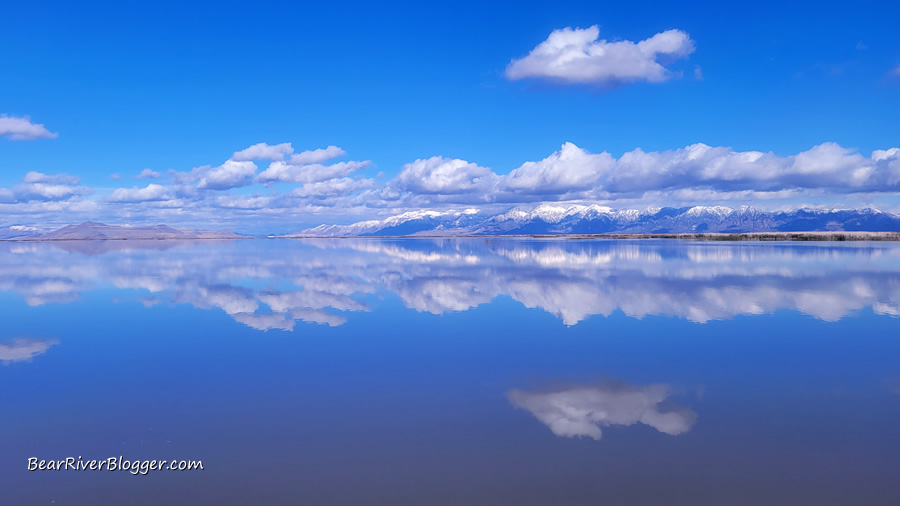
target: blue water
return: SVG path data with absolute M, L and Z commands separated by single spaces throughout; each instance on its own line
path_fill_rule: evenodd
M 483 239 L 319 240 L 0 242 L 0 476 L 0 504 L 616 504 L 740 504 L 900 504 L 900 247 L 892 243 L 742 243 L 653 241 Z M 201 460 L 203 471 L 28 471 L 28 458 L 54 460 L 80 456 L 84 459 Z

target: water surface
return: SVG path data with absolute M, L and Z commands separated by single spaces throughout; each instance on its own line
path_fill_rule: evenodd
M 889 243 L 720 243 L 669 241 L 478 239 L 317 240 L 0 242 L 0 403 L 5 436 L 0 443 L 0 504 L 157 504 L 168 501 L 219 504 L 898 504 L 900 500 L 900 318 L 900 245 Z M 102 459 L 120 455 L 130 460 L 169 459 L 203 460 L 204 471 L 156 471 L 144 476 L 118 471 L 27 471 L 28 457 Z

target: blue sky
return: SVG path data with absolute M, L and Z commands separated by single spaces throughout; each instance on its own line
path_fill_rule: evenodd
M 712 3 L 616 5 L 593 2 L 562 4 L 533 3 L 361 4 L 114 3 L 86 6 L 37 2 L 6 7 L 0 39 L 0 179 L 0 224 L 61 224 L 88 218 L 116 223 L 165 223 L 262 231 L 378 217 L 410 209 L 465 207 L 503 208 L 546 201 L 599 201 L 616 208 L 658 205 L 873 206 L 896 212 L 900 206 L 900 121 L 900 34 L 895 27 L 900 8 L 891 2 L 831 4 L 775 2 L 744 7 Z M 258 158 L 228 162 L 238 152 L 255 144 L 292 144 Z M 539 49 L 555 33 L 564 49 Z M 294 164 L 289 156 L 332 146 L 340 149 L 301 155 Z M 274 161 L 288 166 L 260 178 Z M 135 178 L 145 169 L 159 178 Z

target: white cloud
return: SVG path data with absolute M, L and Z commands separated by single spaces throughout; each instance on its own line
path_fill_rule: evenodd
M 639 148 L 625 153 L 617 160 L 608 153 L 592 154 L 571 143 L 566 144 L 543 160 L 526 163 L 504 175 L 499 175 L 488 169 L 466 161 L 435 157 L 407 164 L 398 176 L 370 196 L 389 201 L 406 197 L 405 205 L 426 206 L 451 202 L 526 202 L 579 199 L 639 202 L 643 197 L 655 195 L 657 203 L 676 196 L 684 201 L 707 202 L 714 200 L 765 200 L 818 195 L 892 193 L 900 192 L 900 148 L 873 151 L 869 157 L 834 143 L 824 143 L 794 155 L 784 156 L 756 151 L 736 151 L 729 147 L 714 147 L 700 143 L 669 151 L 646 152 Z
M 323 162 L 294 164 L 344 155 L 344 151 L 334 146 L 302 152 L 270 163 L 262 173 L 253 161 L 229 160 L 217 167 L 203 166 L 187 172 L 170 171 L 173 184 L 115 189 L 105 197 L 87 197 L 93 190 L 79 185 L 77 176 L 28 172 L 21 183 L 11 188 L 0 188 L 0 212 L 12 221 L 49 220 L 54 224 L 77 220 L 148 221 L 199 226 L 214 222 L 243 231 L 239 226 L 251 227 L 254 232 L 271 232 L 264 226 L 250 221 L 254 215 L 294 220 L 299 229 L 320 223 L 357 221 L 417 210 L 453 210 L 452 204 L 464 204 L 491 213 L 507 211 L 512 204 L 541 202 L 600 203 L 614 208 L 750 203 L 771 210 L 804 205 L 839 207 L 873 207 L 892 212 L 900 208 L 900 147 L 876 150 L 867 155 L 834 143 L 824 143 L 799 153 L 786 155 L 696 144 L 667 151 L 645 151 L 639 148 L 622 154 L 618 159 L 606 152 L 592 153 L 572 143 L 566 143 L 543 159 L 523 163 L 505 174 L 471 161 L 435 156 L 406 163 L 395 177 L 383 183 L 356 174 L 371 165 L 368 161 Z M 289 187 L 270 186 L 264 191 L 228 191 L 238 187 L 279 182 Z M 111 206 L 123 202 L 146 202 L 140 206 Z M 147 168 L 138 177 L 160 175 Z
M 266 160 L 283 160 L 284 156 L 291 154 L 293 150 L 291 143 L 283 143 L 275 145 L 270 145 L 266 143 L 259 143 L 234 153 L 231 159 L 237 161 Z
M 306 165 L 319 163 L 347 154 L 344 150 L 334 145 L 330 145 L 325 148 L 304 151 L 300 153 L 294 153 L 291 143 L 285 143 L 274 145 L 270 145 L 266 143 L 258 143 L 240 151 L 234 153 L 231 159 L 237 161 L 263 160 L 278 161 L 284 160 L 285 156 L 291 155 L 288 161 L 288 165 Z
M 6 137 L 11 140 L 29 140 L 54 138 L 59 137 L 57 133 L 50 132 L 43 124 L 36 124 L 31 122 L 29 116 L 20 117 L 10 116 L 3 114 L 0 117 L 0 137 Z
M 144 168 L 136 177 L 140 179 L 155 179 L 160 177 L 162 175 L 158 172 L 148 168 Z
M 375 186 L 375 181 L 371 179 L 361 179 L 357 180 L 346 177 L 305 184 L 301 187 L 295 189 L 290 192 L 290 196 L 305 198 L 309 197 L 314 198 L 322 198 L 353 194 L 359 190 L 371 188 Z
M 166 200 L 170 198 L 169 192 L 164 186 L 157 184 L 149 184 L 143 188 L 131 187 L 133 188 L 117 188 L 108 196 L 107 201 L 118 203 L 131 203 Z
M 345 155 L 347 153 L 342 149 L 334 145 L 330 145 L 325 148 L 305 151 L 292 155 L 290 159 L 290 164 L 295 165 L 304 165 L 324 162 L 324 161 Z
M 565 143 L 560 150 L 539 162 L 527 162 L 503 178 L 502 186 L 506 189 L 527 194 L 548 194 L 559 193 L 563 194 L 574 191 L 583 191 L 593 188 L 601 177 L 610 173 L 615 165 L 615 160 L 609 153 L 589 154 L 572 143 Z
M 506 70 L 506 77 L 511 80 L 536 78 L 571 84 L 585 84 L 606 86 L 637 81 L 660 82 L 671 78 L 674 74 L 658 61 L 661 57 L 667 59 L 684 58 L 694 51 L 694 43 L 685 32 L 673 29 L 662 32 L 639 42 L 598 40 L 599 29 L 596 25 L 585 29 L 566 28 L 553 31 L 547 39 L 536 47 L 524 58 L 512 60 Z
M 335 163 L 330 165 L 317 164 L 296 165 L 279 161 L 275 161 L 269 167 L 257 176 L 257 181 L 261 183 L 281 182 L 292 183 L 313 183 L 346 176 L 364 169 L 371 163 L 367 161 L 360 162 L 352 161 Z
M 47 200 L 9 201 L 2 198 L 4 192 L 0 191 L 0 215 L 4 216 L 6 220 L 17 222 L 39 223 L 48 228 L 56 226 L 61 226 L 97 218 L 99 213 L 106 210 L 93 200 L 74 198 L 63 200 Z
M 678 150 L 648 153 L 638 149 L 625 154 L 618 160 L 615 173 L 603 184 L 603 189 L 614 192 L 658 190 L 669 188 L 707 187 L 722 190 L 744 190 L 767 191 L 794 188 L 826 188 L 842 192 L 859 191 L 896 191 L 900 182 L 900 158 L 897 151 L 876 151 L 870 159 L 853 150 L 834 143 L 824 143 L 792 156 L 781 157 L 774 154 L 755 151 L 738 152 L 726 147 L 713 147 L 702 144 L 695 144 Z
M 40 172 L 30 171 L 24 176 L 23 181 L 25 183 L 43 183 L 69 185 L 77 185 L 80 181 L 78 177 L 62 174 L 48 175 Z
M 886 150 L 874 150 L 871 158 L 877 162 L 900 158 L 900 148 L 893 148 Z
M 238 152 L 238 156 L 266 157 L 277 151 L 292 156 L 272 162 L 260 179 L 256 179 L 259 169 L 254 161 L 229 159 L 219 166 L 203 165 L 186 172 L 170 170 L 171 184 L 113 188 L 103 196 L 89 200 L 80 198 L 92 192 L 90 188 L 79 186 L 78 178 L 64 174 L 51 175 L 38 172 L 29 172 L 21 183 L 12 188 L 0 188 L 0 213 L 12 220 L 41 220 L 48 225 L 68 224 L 80 220 L 139 223 L 146 220 L 153 224 L 163 222 L 193 226 L 208 226 L 212 221 L 234 228 L 234 218 L 249 224 L 252 214 L 263 213 L 270 217 L 303 218 L 324 213 L 331 215 L 359 215 L 365 208 L 359 194 L 377 187 L 375 180 L 347 177 L 370 166 L 370 161 L 348 161 L 330 164 L 326 160 L 346 153 L 334 145 L 293 154 L 289 143 L 277 145 L 259 144 Z M 266 196 L 228 190 L 256 184 L 273 182 L 302 183 L 304 187 L 284 189 L 271 188 Z M 135 176 L 141 179 L 158 178 L 162 174 L 152 169 L 145 169 Z M 140 206 L 112 206 L 118 203 L 144 203 Z M 224 219 L 232 219 L 229 225 L 225 225 Z M 325 163 L 304 163 L 311 161 L 325 161 Z
M 209 169 L 201 176 L 198 182 L 197 187 L 201 189 L 226 190 L 231 188 L 245 186 L 251 184 L 253 176 L 256 174 L 257 167 L 252 161 L 242 161 L 228 160 L 220 166 Z
M 405 165 L 395 181 L 396 187 L 402 191 L 409 191 L 420 194 L 447 194 L 451 195 L 472 192 L 490 192 L 497 178 L 490 169 L 459 159 L 449 159 L 436 156 L 426 159 L 420 159 Z
M 220 207 L 236 209 L 264 209 L 270 207 L 273 203 L 273 198 L 268 196 L 245 196 L 223 195 L 216 199 L 216 204 Z
M 13 189 L 16 201 L 25 202 L 36 200 L 48 201 L 65 200 L 85 192 L 84 188 L 75 186 L 60 184 L 34 183 L 17 184 Z
M 51 347 L 59 343 L 59 341 L 51 339 L 42 339 L 44 340 L 19 338 L 12 341 L 13 342 L 0 343 L 0 363 L 7 364 L 14 362 L 27 361 L 38 355 L 45 353 Z
M 669 397 L 669 388 L 665 385 L 652 385 L 645 387 L 637 387 L 626 385 L 609 385 L 598 387 L 574 387 L 562 390 L 546 392 L 529 392 L 513 389 L 507 396 L 513 405 L 531 412 L 537 419 L 549 427 L 555 435 L 565 437 L 589 437 L 599 441 L 602 436 L 601 428 L 614 425 L 629 426 L 638 423 L 646 424 L 665 434 L 678 435 L 689 431 L 696 420 L 696 414 L 687 408 L 663 411 L 659 405 Z

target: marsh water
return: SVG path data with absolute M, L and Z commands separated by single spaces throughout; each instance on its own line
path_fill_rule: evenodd
M 0 504 L 520 504 L 701 505 L 738 504 L 900 504 L 900 245 L 889 243 L 748 243 L 474 238 L 470 239 L 0 242 Z M 28 471 L 28 459 L 104 459 L 121 456 L 127 460 L 178 459 L 203 461 L 203 471 Z

